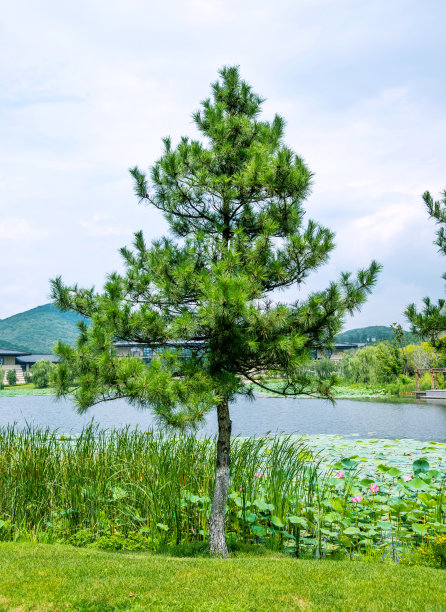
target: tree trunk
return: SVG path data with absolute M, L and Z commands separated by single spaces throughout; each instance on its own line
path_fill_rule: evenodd
M 227 500 L 229 481 L 230 455 L 230 440 L 232 424 L 229 413 L 228 400 L 226 397 L 217 407 L 218 427 L 217 457 L 216 466 L 216 480 L 212 503 L 209 528 L 210 544 L 210 552 L 212 556 L 228 557 L 228 551 L 225 536 L 225 509 Z

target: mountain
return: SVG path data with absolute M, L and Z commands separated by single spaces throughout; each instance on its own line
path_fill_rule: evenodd
M 62 312 L 51 304 L 46 304 L 12 316 L 0 321 L 0 347 L 3 348 L 27 351 L 33 353 L 51 353 L 54 345 L 59 339 L 71 344 L 75 341 L 78 334 L 77 322 L 83 318 L 73 312 Z
M 336 342 L 344 343 L 368 343 L 392 340 L 394 338 L 391 326 L 368 326 L 370 327 L 359 328 L 346 331 L 341 333 L 336 336 Z M 419 340 L 414 333 L 404 331 L 405 336 L 404 340 L 406 344 L 419 342 Z

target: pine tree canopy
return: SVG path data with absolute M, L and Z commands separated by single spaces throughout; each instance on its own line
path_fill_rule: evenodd
M 438 345 L 439 339 L 446 331 L 446 303 L 444 299 L 439 299 L 435 304 L 428 296 L 423 299 L 424 307 L 419 312 L 414 303 L 408 305 L 404 313 L 411 324 L 411 331 L 417 334 L 423 339 L 429 340 L 433 346 Z M 442 192 L 442 198 L 436 202 L 428 191 L 422 195 L 429 215 L 440 226 L 436 234 L 436 239 L 434 242 L 439 248 L 440 253 L 446 256 L 446 190 Z M 442 276 L 446 281 L 446 273 Z
M 59 395 L 67 394 L 73 374 L 77 382 L 74 396 L 80 411 L 100 401 L 123 398 L 141 407 L 151 407 L 162 422 L 181 428 L 195 425 L 224 398 L 229 402 L 239 393 L 251 394 L 252 382 L 268 388 L 267 380 L 272 374 L 284 377 L 283 395 L 319 394 L 330 399 L 333 380 L 308 376 L 304 367 L 314 350 L 329 348 L 342 325 L 344 316 L 360 308 L 375 282 L 380 266 L 375 262 L 355 275 L 343 273 L 325 289 L 289 304 L 278 301 L 279 290 L 304 283 L 310 273 L 326 263 L 334 245 L 334 234 L 313 220 L 305 221 L 304 203 L 311 190 L 312 174 L 302 159 L 284 143 L 285 120 L 277 116 L 270 122 L 259 119 L 263 101 L 240 76 L 238 67 L 225 67 L 212 87 L 212 94 L 192 117 L 202 137 L 201 141 L 184 138 L 175 146 L 165 137 L 162 155 L 147 174 L 136 167 L 131 170 L 138 199 L 163 212 L 171 234 L 147 245 L 142 232 L 136 232 L 133 247 L 121 249 L 125 272 L 109 274 L 102 292 L 64 285 L 60 277 L 52 281 L 52 297 L 59 308 L 77 311 L 92 322 L 83 326 L 75 348 L 59 343 L 56 352 L 61 357 L 57 377 Z M 159 349 L 149 367 L 137 357 L 117 357 L 114 341 L 121 340 L 140 342 Z

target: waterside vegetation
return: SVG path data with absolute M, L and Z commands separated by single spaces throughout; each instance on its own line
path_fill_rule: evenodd
M 357 450 L 362 454 L 352 454 L 333 440 L 331 448 L 312 444 L 305 438 L 275 436 L 233 440 L 228 501 L 225 514 L 229 549 L 237 551 L 248 545 L 261 553 L 267 550 L 310 559 L 337 558 L 388 560 L 407 563 L 426 563 L 441 567 L 446 565 L 446 469 L 443 444 L 430 443 L 417 455 L 413 452 L 401 462 L 392 460 L 392 443 L 376 450 L 377 439 L 362 443 Z M 74 439 L 46 431 L 28 429 L 19 433 L 12 428 L 0 430 L 0 472 L 3 478 L 0 493 L 0 540 L 60 543 L 112 550 L 176 551 L 185 555 L 208 555 L 209 522 L 212 492 L 215 484 L 215 439 L 198 439 L 193 436 L 169 436 L 129 430 L 99 431 L 91 426 Z M 393 447 L 401 454 L 396 441 Z

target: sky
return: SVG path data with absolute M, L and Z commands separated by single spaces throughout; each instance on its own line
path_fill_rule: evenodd
M 377 285 L 362 311 L 346 322 L 346 328 L 404 322 L 404 307 L 428 294 L 435 299 L 444 295 L 443 273 L 446 267 L 434 244 L 435 225 L 428 217 L 421 196 L 428 189 L 436 199 L 446 186 L 446 82 L 444 68 L 446 53 L 446 3 L 441 0 L 373 0 L 275 0 L 224 0 L 134 0 L 16 1 L 2 4 L 0 36 L 0 320 L 49 301 L 49 279 L 61 275 L 66 283 L 100 289 L 108 272 L 122 269 L 118 248 L 131 244 L 133 233 L 142 228 L 148 241 L 169 231 L 162 215 L 136 202 L 128 169 L 135 165 L 147 170 L 161 155 L 161 139 L 170 134 L 174 143 L 183 135 L 197 137 L 191 114 L 208 94 L 221 66 L 238 64 L 242 75 L 265 100 L 263 118 L 271 120 L 276 112 L 286 118 L 286 143 L 302 156 L 314 174 L 313 190 L 305 205 L 308 216 L 335 231 L 337 247 L 327 265 L 309 277 L 303 290 L 290 289 L 281 299 L 298 299 L 308 292 L 322 289 L 342 271 L 354 271 L 376 258 L 383 266 Z

